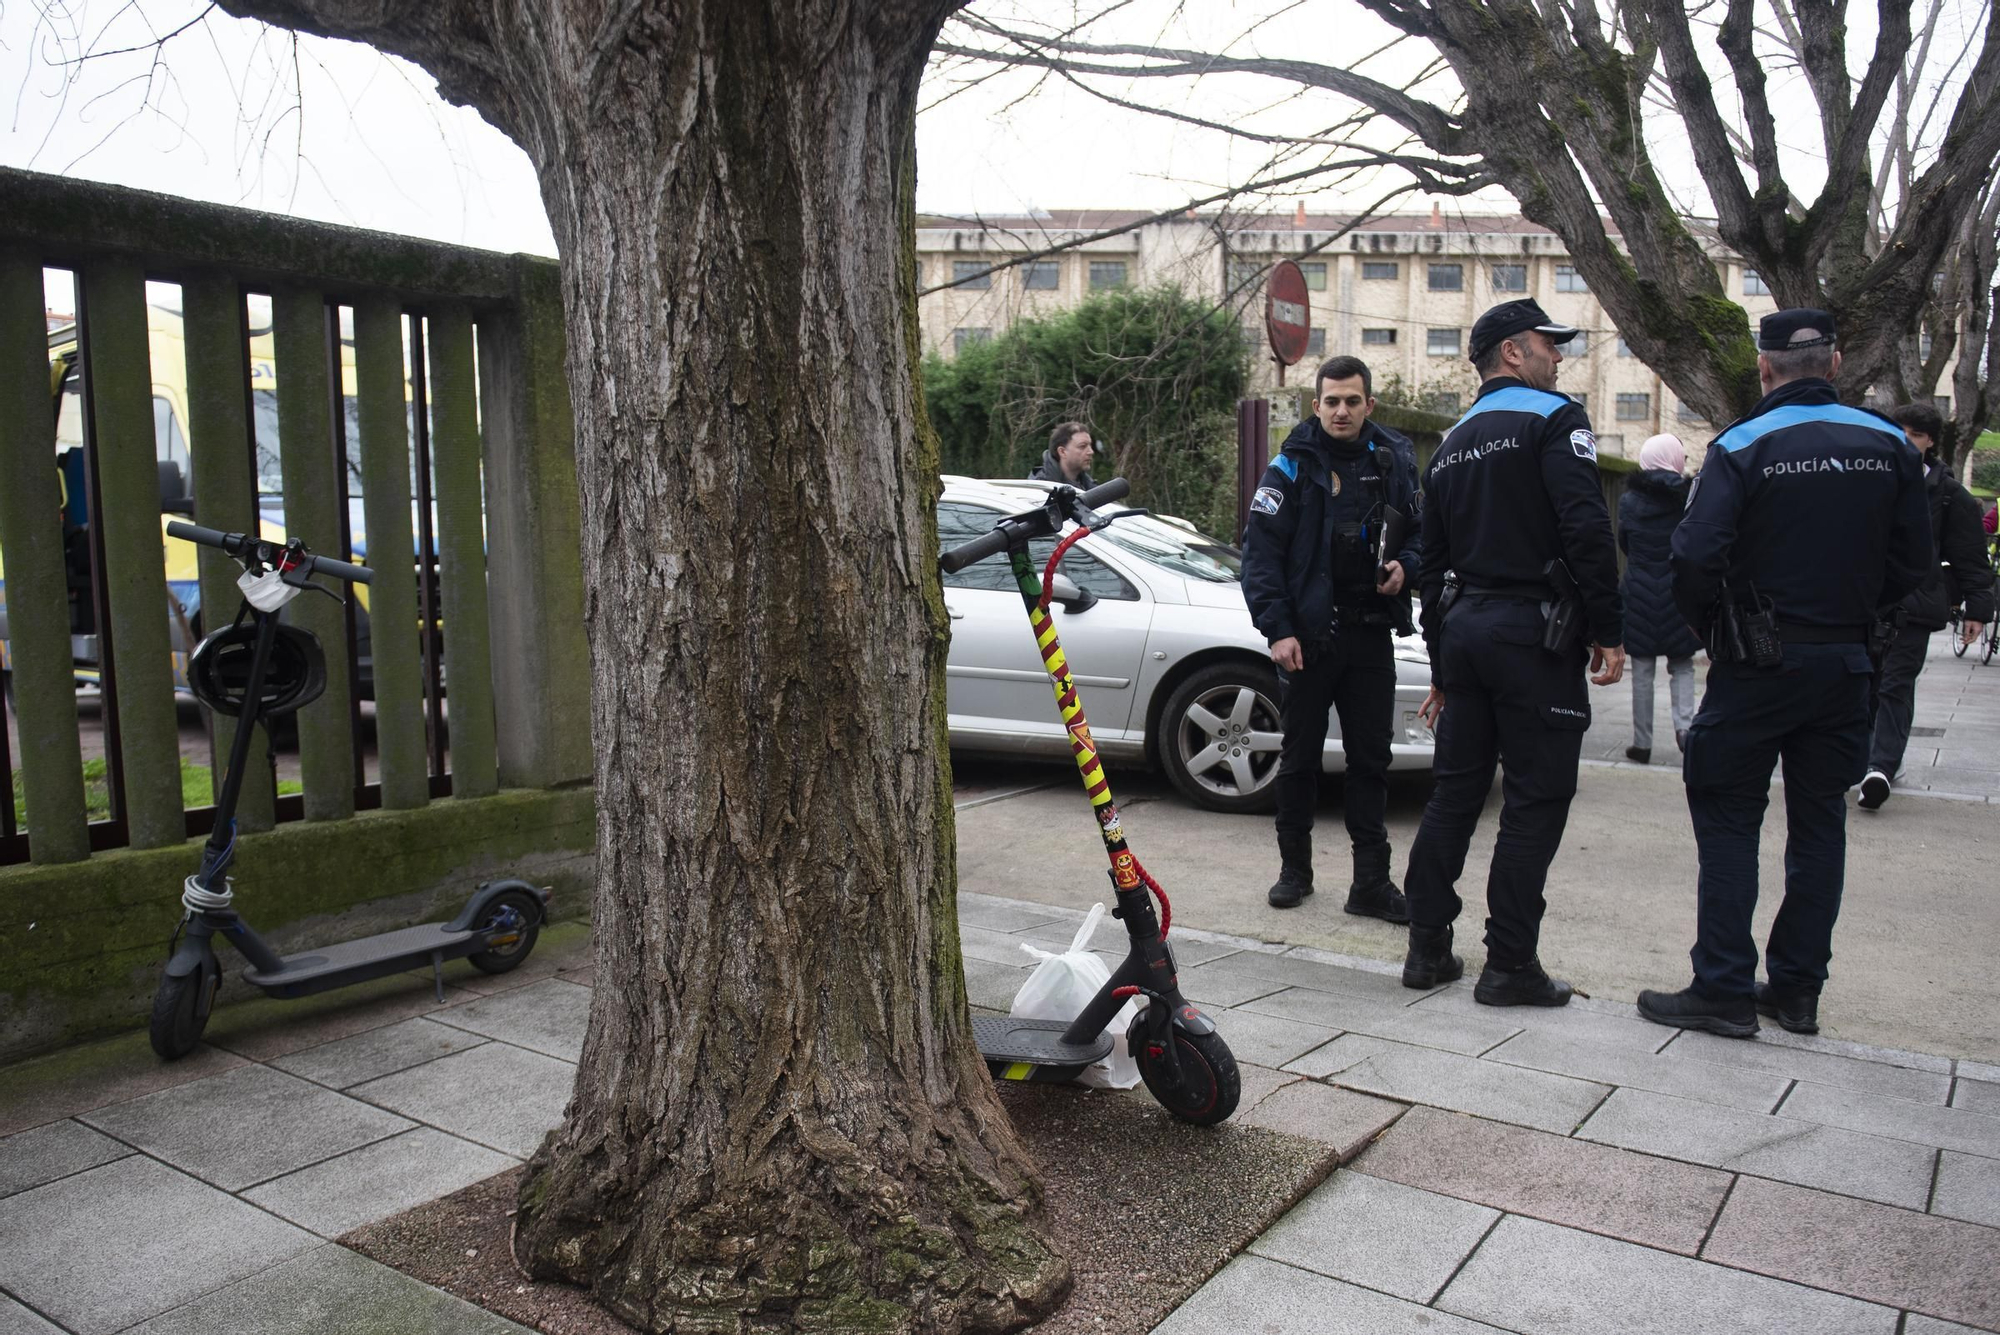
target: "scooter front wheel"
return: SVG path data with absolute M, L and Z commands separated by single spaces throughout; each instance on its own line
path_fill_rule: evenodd
M 1157 1101 L 1173 1116 L 1198 1126 L 1214 1125 L 1231 1116 L 1240 1100 L 1240 1077 L 1234 1057 L 1219 1034 L 1195 1035 L 1174 1027 L 1168 1032 L 1178 1061 L 1178 1073 L 1163 1043 L 1154 1038 L 1141 1038 L 1135 1045 L 1135 1054 L 1144 1082 Z M 1134 1020 L 1133 1033 L 1140 1033 L 1139 1021 Z
M 495 897 L 486 907 L 477 929 L 489 933 L 487 949 L 468 955 L 469 962 L 482 971 L 491 974 L 505 973 L 518 966 L 531 952 L 537 939 L 544 909 L 540 899 L 528 891 L 508 890 Z
M 197 1047 L 207 1019 L 207 999 L 204 995 L 207 974 L 205 970 L 197 969 L 181 976 L 163 975 L 154 1000 L 149 1031 L 151 1046 L 161 1058 L 170 1061 L 186 1056 Z

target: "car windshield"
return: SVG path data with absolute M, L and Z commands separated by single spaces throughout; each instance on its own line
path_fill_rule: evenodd
M 1179 575 L 1209 582 L 1236 583 L 1240 577 L 1241 560 L 1239 551 L 1194 529 L 1143 515 L 1124 515 L 1097 535 L 1122 549 Z

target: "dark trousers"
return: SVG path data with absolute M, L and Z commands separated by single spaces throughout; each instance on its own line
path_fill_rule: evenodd
M 1704 698 L 1691 729 L 1682 766 L 1699 859 L 1697 942 L 1690 954 L 1697 989 L 1718 998 L 1750 995 L 1758 957 L 1751 922 L 1758 896 L 1758 849 L 1773 767 L 1782 761 L 1787 824 L 1784 897 L 1764 953 L 1769 981 L 1780 990 L 1817 994 L 1825 979 L 1844 882 L 1846 791 L 1864 775 L 1871 665 L 1861 645 L 1787 645 L 1782 666 L 1766 673 L 1731 663 L 1712 668 Z
M 1879 770 L 1893 780 L 1902 766 L 1913 720 L 1915 682 L 1925 665 L 1931 630 L 1907 625 L 1900 630 L 1885 657 L 1875 683 L 1875 708 L 1868 769 Z
M 1281 846 L 1309 835 L 1313 827 L 1331 708 L 1338 712 L 1345 763 L 1344 815 L 1355 852 L 1388 847 L 1385 819 L 1396 687 L 1392 636 L 1388 626 L 1342 626 L 1334 639 L 1303 641 L 1304 666 L 1297 673 L 1280 670 L 1282 743 L 1276 787 L 1276 826 Z
M 1504 969 L 1522 968 L 1536 953 L 1547 871 L 1560 843 L 1576 784 L 1582 739 L 1590 719 L 1582 653 L 1558 656 L 1541 648 L 1542 618 L 1537 603 L 1468 593 L 1451 609 L 1437 655 L 1445 705 L 1437 726 L 1433 790 L 1409 857 L 1405 886 L 1414 930 L 1448 928 L 1463 908 L 1457 889 L 1470 841 L 1492 786 L 1496 764 L 1504 764 L 1500 825 L 1488 877 L 1487 962 Z

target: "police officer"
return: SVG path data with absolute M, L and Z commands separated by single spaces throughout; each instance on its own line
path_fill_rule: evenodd
M 1922 463 L 1893 421 L 1838 403 L 1831 379 L 1840 365 L 1833 317 L 1814 309 L 1788 309 L 1763 317 L 1758 333 L 1758 372 L 1765 394 L 1750 415 L 1727 427 L 1712 443 L 1671 546 L 1675 600 L 1690 624 L 1705 632 L 1713 662 L 1684 755 L 1683 772 L 1699 856 L 1697 939 L 1692 951 L 1693 983 L 1679 992 L 1641 991 L 1637 1010 L 1649 1021 L 1736 1037 L 1753 1036 L 1760 1011 L 1794 1032 L 1813 1033 L 1843 885 L 1845 794 L 1864 774 L 1869 730 L 1870 630 L 1880 614 L 1922 583 L 1932 553 Z M 1783 759 L 1788 826 L 1785 893 L 1765 951 L 1768 984 L 1757 984 L 1752 917 L 1758 894 L 1758 847 L 1773 767 Z
M 1476 403 L 1445 435 L 1427 470 L 1421 566 L 1426 636 L 1432 660 L 1432 687 L 1423 712 L 1436 722 L 1435 786 L 1410 854 L 1406 885 L 1412 921 L 1404 985 L 1424 989 L 1462 976 L 1463 962 L 1451 952 L 1453 922 L 1463 906 L 1454 888 L 1499 762 L 1503 767 L 1503 808 L 1487 885 L 1486 961 L 1474 997 L 1487 1005 L 1564 1006 L 1572 988 L 1548 976 L 1536 958 L 1546 873 L 1564 830 L 1590 710 L 1584 678 L 1586 657 L 1596 685 L 1615 684 L 1623 671 L 1622 618 L 1613 534 L 1596 467 L 1596 441 L 1583 407 L 1554 389 L 1564 344 L 1580 331 L 1555 322 L 1531 299 L 1492 307 L 1473 326 L 1469 352 L 1483 382 Z
M 1268 640 L 1282 685 L 1280 765 L 1276 785 L 1280 877 L 1267 893 L 1272 907 L 1292 908 L 1313 891 L 1311 836 L 1331 707 L 1338 711 L 1346 765 L 1344 811 L 1353 851 L 1353 878 L 1344 910 L 1399 923 L 1409 921 L 1404 897 L 1390 878 L 1391 856 L 1385 822 L 1396 682 L 1391 631 L 1411 631 L 1408 590 L 1416 571 L 1418 498 L 1414 449 L 1407 439 L 1369 420 L 1375 401 L 1368 366 L 1357 358 L 1342 355 L 1323 363 L 1316 376 L 1315 413 L 1291 432 L 1251 500 L 1241 579 L 1252 619 Z M 1392 509 L 1405 520 L 1401 544 L 1376 558 L 1381 526 Z

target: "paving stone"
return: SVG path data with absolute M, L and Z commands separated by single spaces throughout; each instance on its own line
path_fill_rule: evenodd
M 1483 1053 L 1520 1032 L 1520 1027 L 1491 1016 L 1473 1016 L 1448 1011 L 1428 1012 L 1401 1005 L 1389 1006 L 1365 998 L 1295 987 L 1246 1003 L 1243 1009 L 1311 1023 L 1334 1029 L 1470 1055 Z
M 1492 1020 L 1500 1019 L 1516 1028 L 1566 1036 L 1618 1047 L 1640 1054 L 1653 1054 L 1673 1038 L 1673 1032 L 1635 1017 L 1629 1005 L 1622 1005 L 1614 1012 L 1601 1011 L 1588 1004 L 1595 999 L 1574 998 L 1570 1004 L 1559 1008 L 1518 1007 L 1502 1009 L 1479 1005 L 1473 998 L 1471 988 L 1462 983 L 1449 986 L 1423 998 L 1410 1008 L 1412 1013 L 1450 1012 Z
M 962 925 L 960 929 L 961 954 L 966 960 L 976 959 L 1014 967 L 1022 967 L 1033 962 L 1020 947 L 1029 943 L 1025 937 L 986 928 Z
M 1955 1066 L 1956 1072 L 1960 1078 L 2000 1084 L 2000 1066 L 1961 1059 Z
M 1981 1335 L 1973 1327 L 1942 1321 L 1916 1313 L 1909 1313 L 1906 1318 L 1901 1335 Z
M 485 1037 L 423 1017 L 418 1017 L 271 1060 L 270 1065 L 322 1085 L 341 1089 L 487 1042 Z
M 2000 1116 L 2000 1084 L 1961 1078 L 1955 1082 L 1950 1107 L 1991 1116 Z
M 2000 1160 L 1982 1158 L 1946 1150 L 1942 1152 L 1931 1209 L 1934 1213 L 2000 1228 Z
M 0 1140 L 0 1198 L 123 1157 L 133 1151 L 127 1146 L 73 1120 L 55 1122 Z
M 1508 1217 L 1495 1229 L 1436 1301 L 1439 1308 L 1535 1335 L 1685 1335 L 1689 1332 L 1755 1331 L 1760 1335 L 1891 1335 L 1900 1317 L 1893 1309 L 1620 1241 L 1519 1217 Z
M 2000 1329 L 2000 1230 L 1840 1197 L 1791 1185 L 1748 1178 L 1737 1183 L 1702 1253 L 1707 1260 L 1976 1326 Z
M 1016 932 L 1064 920 L 1064 914 L 1049 908 L 975 894 L 960 893 L 957 898 L 957 917 L 961 926 L 969 925 L 994 929 L 1005 932 Z
M 592 992 L 559 979 L 550 979 L 432 1014 L 431 1020 L 499 1040 L 572 1063 L 579 1061 L 588 1024 Z
M 1909 1101 L 1944 1105 L 1949 1090 L 1950 1078 L 1941 1072 L 1928 1072 L 1762 1041 L 1744 1041 L 1684 1030 L 1659 1054 L 1666 1060 L 1693 1060 L 1745 1068 L 1829 1086 L 1867 1091 Z M 1783 1033 L 1774 1024 L 1765 1030 Z
M 1739 1068 L 1689 1060 L 1668 1063 L 1647 1052 L 1625 1046 L 1606 1044 L 1556 1031 L 1530 1029 L 1483 1055 L 1489 1060 L 1610 1084 L 1649 1090 L 1761 1113 L 1770 1112 L 1791 1086 L 1788 1078 Z
M 1933 1152 L 1921 1146 L 1777 1116 L 1761 1115 L 1635 1089 L 1620 1089 L 1575 1133 L 1578 1137 L 1679 1160 L 1762 1176 L 1912 1208 L 1922 1208 L 1928 1196 L 1934 1164 Z
M 1285 1068 L 1312 1076 L 1329 1076 L 1338 1085 L 1411 1103 L 1427 1104 L 1567 1135 L 1610 1091 L 1608 1086 L 1502 1065 L 1443 1051 L 1348 1034 Z
M 259 1335 L 387 1335 L 391 1332 L 431 1335 L 526 1335 L 525 1328 L 339 1246 L 328 1244 L 134 1328 L 130 1335 L 221 1335 L 254 1331 Z
M 1951 1058 L 1818 1035 L 1797 1034 L 1776 1026 L 1764 1026 L 1756 1041 L 1761 1045 L 1786 1047 L 1798 1050 L 1852 1058 L 1857 1060 L 1915 1071 L 1949 1075 L 1954 1064 Z M 1713 1040 L 1733 1044 L 1736 1040 Z
M 1153 1335 L 1489 1335 L 1498 1328 L 1427 1308 L 1305 1270 L 1240 1254 L 1154 1329 Z
M 206 1028 L 205 1040 L 254 1061 L 267 1062 L 277 1057 L 384 1026 L 449 1005 L 473 1000 L 477 993 L 461 986 L 447 985 L 445 1002 L 437 1001 L 429 969 L 420 974 L 402 973 L 302 998 L 281 1000 L 260 995 L 216 1009 Z
M 0 1335 L 63 1335 L 59 1328 L 50 1324 L 30 1310 L 4 1294 L 0 1294 Z
M 1399 976 L 1325 963 L 1301 954 L 1273 955 L 1250 951 L 1244 951 L 1202 967 L 1340 995 L 1365 998 L 1401 1008 L 1419 999 L 1422 993 L 1401 987 Z
M 410 1128 L 405 1119 L 268 1067 L 247 1065 L 213 1077 L 84 1114 L 80 1120 L 225 1190 L 235 1191 Z
M 1335 1147 L 1343 1163 L 1355 1156 L 1408 1109 L 1402 1104 L 1329 1086 L 1301 1078 L 1267 1095 L 1254 1107 L 1235 1116 L 1235 1122 L 1260 1127 Z
M 348 1231 L 440 1197 L 512 1167 L 516 1159 L 428 1127 L 418 1127 L 408 1132 L 352 1151 L 263 1184 L 243 1194 L 245 1198 L 324 1237 L 334 1238 Z
M 1303 1081 L 1303 1077 L 1260 1065 L 1239 1060 L 1238 1067 L 1240 1086 L 1239 1119 L 1250 1111 L 1262 1100 L 1284 1086 Z
M 2000 1159 L 2000 1118 L 1955 1108 L 1911 1104 L 1905 1100 L 1800 1082 L 1779 1109 L 1784 1116 Z
M 530 1156 L 552 1128 L 559 1124 L 575 1081 L 575 1068 L 557 1059 L 501 1043 L 491 1043 L 360 1085 L 349 1091 L 352 1095 L 522 1160 Z
M 177 1062 L 163 1062 L 152 1053 L 146 1033 L 137 1032 L 62 1050 L 7 1067 L 5 1083 L 0 1083 L 0 1136 L 9 1135 L 99 1107 L 204 1078 L 246 1063 L 242 1057 L 205 1044 Z
M 1660 1159 L 1586 1141 L 1425 1107 L 1413 1108 L 1353 1163 L 1354 1170 L 1503 1210 L 1692 1256 L 1696 1253 L 1729 1188 L 1729 1173 Z
M 308 1250 L 318 1238 L 150 1158 L 131 1156 L 0 1201 L 0 1286 L 80 1335 L 107 1335 Z
M 1328 1042 L 1338 1030 L 1238 1009 L 1211 1009 L 1206 1008 L 1236 1059 L 1276 1068 L 1287 1068 L 1287 1064 Z
M 1225 967 L 1230 956 L 1222 962 L 1181 969 L 1177 979 L 1182 992 L 1191 1000 L 1206 1006 L 1232 1007 L 1284 990 L 1288 986 L 1281 981 L 1233 967 Z
M 1497 1211 L 1446 1196 L 1355 1173 L 1339 1172 L 1306 1197 L 1249 1247 L 1252 1253 L 1421 1303 L 1429 1303 L 1500 1216 Z
M 1016 994 L 1029 975 L 1026 968 L 967 957 L 963 962 L 969 1001 L 973 1006 L 991 1009 L 1003 1014 L 1008 1012 Z

